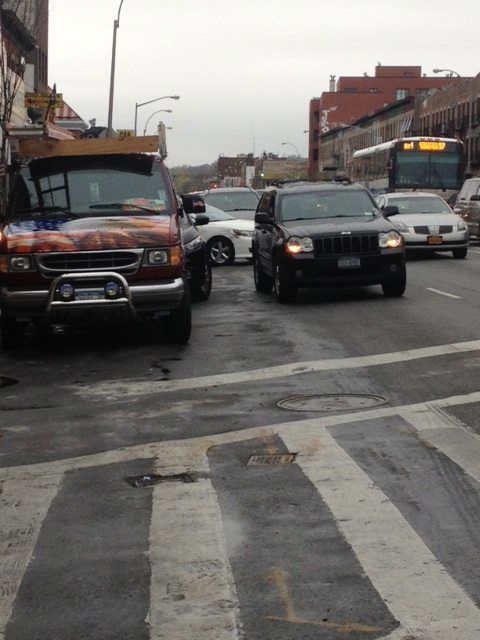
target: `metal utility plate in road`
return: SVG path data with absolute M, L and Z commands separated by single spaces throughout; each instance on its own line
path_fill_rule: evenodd
M 278 401 L 277 406 L 284 409 L 296 411 L 350 411 L 359 409 L 372 408 L 385 404 L 387 400 L 381 396 L 365 394 L 323 394 L 319 395 L 294 396 Z

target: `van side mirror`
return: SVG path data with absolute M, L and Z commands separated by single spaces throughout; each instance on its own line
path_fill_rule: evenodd
M 182 202 L 184 211 L 188 214 L 192 214 L 205 213 L 206 209 L 204 199 L 197 195 L 181 195 Z
M 384 207 L 383 206 L 382 211 L 383 215 L 386 217 L 392 216 L 398 214 L 399 212 L 398 206 L 394 205 L 388 205 Z

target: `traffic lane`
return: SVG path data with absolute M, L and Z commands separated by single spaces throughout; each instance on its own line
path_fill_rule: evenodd
M 2 391 L 0 410 L 3 420 L 4 445 L 0 459 L 3 465 L 62 458 L 146 442 L 188 437 L 195 434 L 219 433 L 260 424 L 269 424 L 273 419 L 294 420 L 298 413 L 282 411 L 276 403 L 289 396 L 319 394 L 376 394 L 393 406 L 475 391 L 479 363 L 475 347 L 462 354 L 441 353 L 432 359 L 419 358 L 410 363 L 400 353 L 387 367 L 361 361 L 343 371 L 341 360 L 356 352 L 391 353 L 401 337 L 403 349 L 421 348 L 430 342 L 448 345 L 453 336 L 458 341 L 458 328 L 463 316 L 453 316 L 449 322 L 444 322 L 445 314 L 456 306 L 437 295 L 438 313 L 425 307 L 423 289 L 413 287 L 413 299 L 388 300 L 370 290 L 330 292 L 330 302 L 312 302 L 312 295 L 297 305 L 275 305 L 275 319 L 272 323 L 269 301 L 248 289 L 244 271 L 231 269 L 222 276 L 227 286 L 232 278 L 233 297 L 214 305 L 203 305 L 198 312 L 197 330 L 201 335 L 179 354 L 171 346 L 159 345 L 157 364 L 162 362 L 161 354 L 170 359 L 168 371 L 150 367 L 149 376 L 137 375 L 124 379 L 115 377 L 115 366 L 119 365 L 118 375 L 142 368 L 153 353 L 144 347 L 115 352 L 110 362 L 103 352 L 64 354 L 63 363 L 55 359 L 48 373 L 43 369 L 43 382 L 48 381 L 48 392 L 40 380 L 35 388 L 26 381 Z M 301 374 L 301 358 L 311 358 L 315 353 L 321 363 L 332 356 L 339 361 L 332 363 L 327 372 Z M 194 389 L 168 391 L 167 382 L 197 376 Z M 82 371 L 94 362 L 96 369 L 88 381 L 81 384 L 61 384 Z M 223 354 L 220 373 L 222 379 L 207 383 L 217 351 Z M 279 352 L 283 354 L 281 362 L 291 365 L 281 377 L 273 376 L 271 371 Z M 243 374 L 235 384 L 222 384 L 229 369 Z M 250 328 L 255 319 L 263 324 L 256 340 L 252 340 Z M 251 380 L 261 361 L 265 368 L 261 384 Z M 381 327 L 377 315 L 380 308 L 382 312 Z

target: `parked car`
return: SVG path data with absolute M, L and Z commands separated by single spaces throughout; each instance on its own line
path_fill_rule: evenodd
M 254 216 L 259 200 L 259 196 L 256 191 L 248 187 L 224 187 L 207 190 L 202 195 L 205 202 L 224 211 L 232 214 L 236 218 L 248 219 L 253 221 Z
M 248 220 L 236 218 L 229 214 L 208 204 L 205 204 L 205 214 L 195 215 L 195 225 L 202 225 L 199 231 L 206 243 L 211 264 L 215 266 L 231 265 L 237 259 L 251 259 L 251 246 L 254 224 L 253 220 Z M 208 218 L 206 224 L 204 218 Z
M 480 177 L 466 179 L 459 193 L 453 208 L 454 212 L 462 217 L 467 223 L 470 235 L 480 238 Z
M 461 217 L 454 213 L 444 199 L 437 195 L 426 192 L 410 192 L 406 193 L 397 192 L 380 195 L 376 198 L 378 205 L 387 217 L 391 217 L 391 221 L 404 237 L 407 250 L 416 250 L 424 252 L 451 251 L 454 258 L 462 259 L 466 257 L 468 249 L 469 234 L 466 222 Z
M 207 245 L 203 237 L 195 226 L 208 223 L 208 218 L 204 215 L 195 225 L 189 215 L 184 212 L 180 219 L 180 223 L 182 235 L 182 240 L 185 256 L 187 277 L 189 282 L 190 294 L 193 301 L 203 301 L 208 299 L 210 295 L 212 286 L 212 272 Z M 183 209 L 191 210 L 191 208 L 185 207 Z M 191 215 L 195 218 L 195 213 Z
M 395 297 L 403 295 L 406 285 L 405 253 L 403 237 L 389 220 L 384 218 L 369 191 L 361 185 L 342 183 L 303 183 L 271 188 L 262 195 L 255 217 L 255 228 L 252 246 L 255 288 L 260 292 L 269 292 L 273 288 L 278 302 L 293 302 L 299 288 L 334 286 L 362 286 L 380 284 L 386 296 Z

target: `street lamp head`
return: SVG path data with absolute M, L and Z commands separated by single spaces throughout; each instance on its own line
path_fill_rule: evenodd
M 177 100 L 181 99 L 180 98 L 180 96 L 176 95 L 172 96 L 168 96 L 172 99 Z
M 461 77 L 461 74 L 453 70 L 449 69 L 445 69 L 435 68 L 434 70 L 433 68 L 433 73 L 435 73 L 435 74 L 444 72 L 449 74 L 450 76 L 454 76 Z

